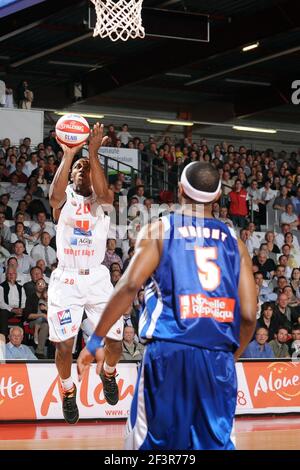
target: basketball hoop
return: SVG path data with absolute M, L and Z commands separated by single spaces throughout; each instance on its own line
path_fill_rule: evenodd
M 143 0 L 91 0 L 95 7 L 97 17 L 97 21 L 94 30 L 93 36 L 100 35 L 101 38 L 109 37 L 113 41 L 121 40 L 126 41 L 130 38 L 135 39 L 139 37 L 144 39 L 145 33 L 142 23 L 141 13 Z

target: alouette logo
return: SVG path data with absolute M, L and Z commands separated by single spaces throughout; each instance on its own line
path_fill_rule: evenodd
M 260 374 L 256 382 L 254 389 L 254 395 L 256 398 L 260 392 L 264 393 L 275 392 L 277 396 L 281 398 L 286 401 L 290 401 L 292 399 L 300 395 L 300 388 L 299 390 L 300 383 L 298 371 L 294 367 L 293 363 L 273 363 L 268 367 L 268 371 L 267 375 Z
M 0 382 L 0 404 L 2 404 L 2 402 L 1 398 L 5 399 L 6 398 L 14 399 L 24 395 L 24 384 L 20 383 L 17 381 L 13 381 L 12 377 L 10 376 L 6 378 L 5 377 L 1 377 Z M 6 379 L 7 381 L 4 380 Z

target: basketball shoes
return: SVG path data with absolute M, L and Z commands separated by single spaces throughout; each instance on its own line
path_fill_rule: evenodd
M 105 398 L 108 404 L 112 405 L 116 405 L 118 403 L 119 399 L 119 393 L 118 388 L 115 377 L 116 377 L 116 370 L 113 376 L 107 376 L 103 370 L 100 374 L 100 377 L 103 384 L 103 390 Z
M 79 413 L 78 408 L 76 402 L 76 397 L 77 389 L 75 384 L 73 384 L 73 386 L 70 390 L 64 391 L 63 392 L 63 407 L 62 405 L 64 420 L 69 424 L 75 424 L 78 422 L 79 418 Z

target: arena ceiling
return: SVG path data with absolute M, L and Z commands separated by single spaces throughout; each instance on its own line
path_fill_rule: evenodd
M 199 120 L 211 120 L 222 122 L 234 118 L 242 118 L 290 123 L 299 123 L 300 107 L 291 104 L 292 82 L 300 78 L 300 1 L 290 0 L 144 0 L 145 18 L 155 9 L 178 11 L 176 27 L 188 36 L 194 27 L 194 18 L 197 13 L 209 15 L 210 29 L 210 42 L 200 42 L 149 36 L 139 39 L 113 43 L 108 39 L 93 38 L 92 31 L 88 26 L 88 8 L 92 3 L 88 0 L 47 0 L 33 7 L 0 19 L 0 78 L 14 89 L 21 80 L 27 79 L 35 95 L 34 106 L 53 109 L 67 108 L 74 100 L 73 91 L 75 81 L 82 84 L 83 96 L 82 101 L 85 106 L 107 106 L 119 109 L 144 109 L 175 113 L 179 116 Z M 242 47 L 259 40 L 259 47 L 249 52 L 242 52 Z M 162 36 L 168 34 L 169 25 L 166 20 L 160 27 Z

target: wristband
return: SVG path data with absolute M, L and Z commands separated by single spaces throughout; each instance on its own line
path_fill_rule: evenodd
M 94 332 L 90 337 L 86 345 L 87 350 L 95 357 L 97 349 L 105 347 L 104 346 L 104 337 L 96 335 Z

